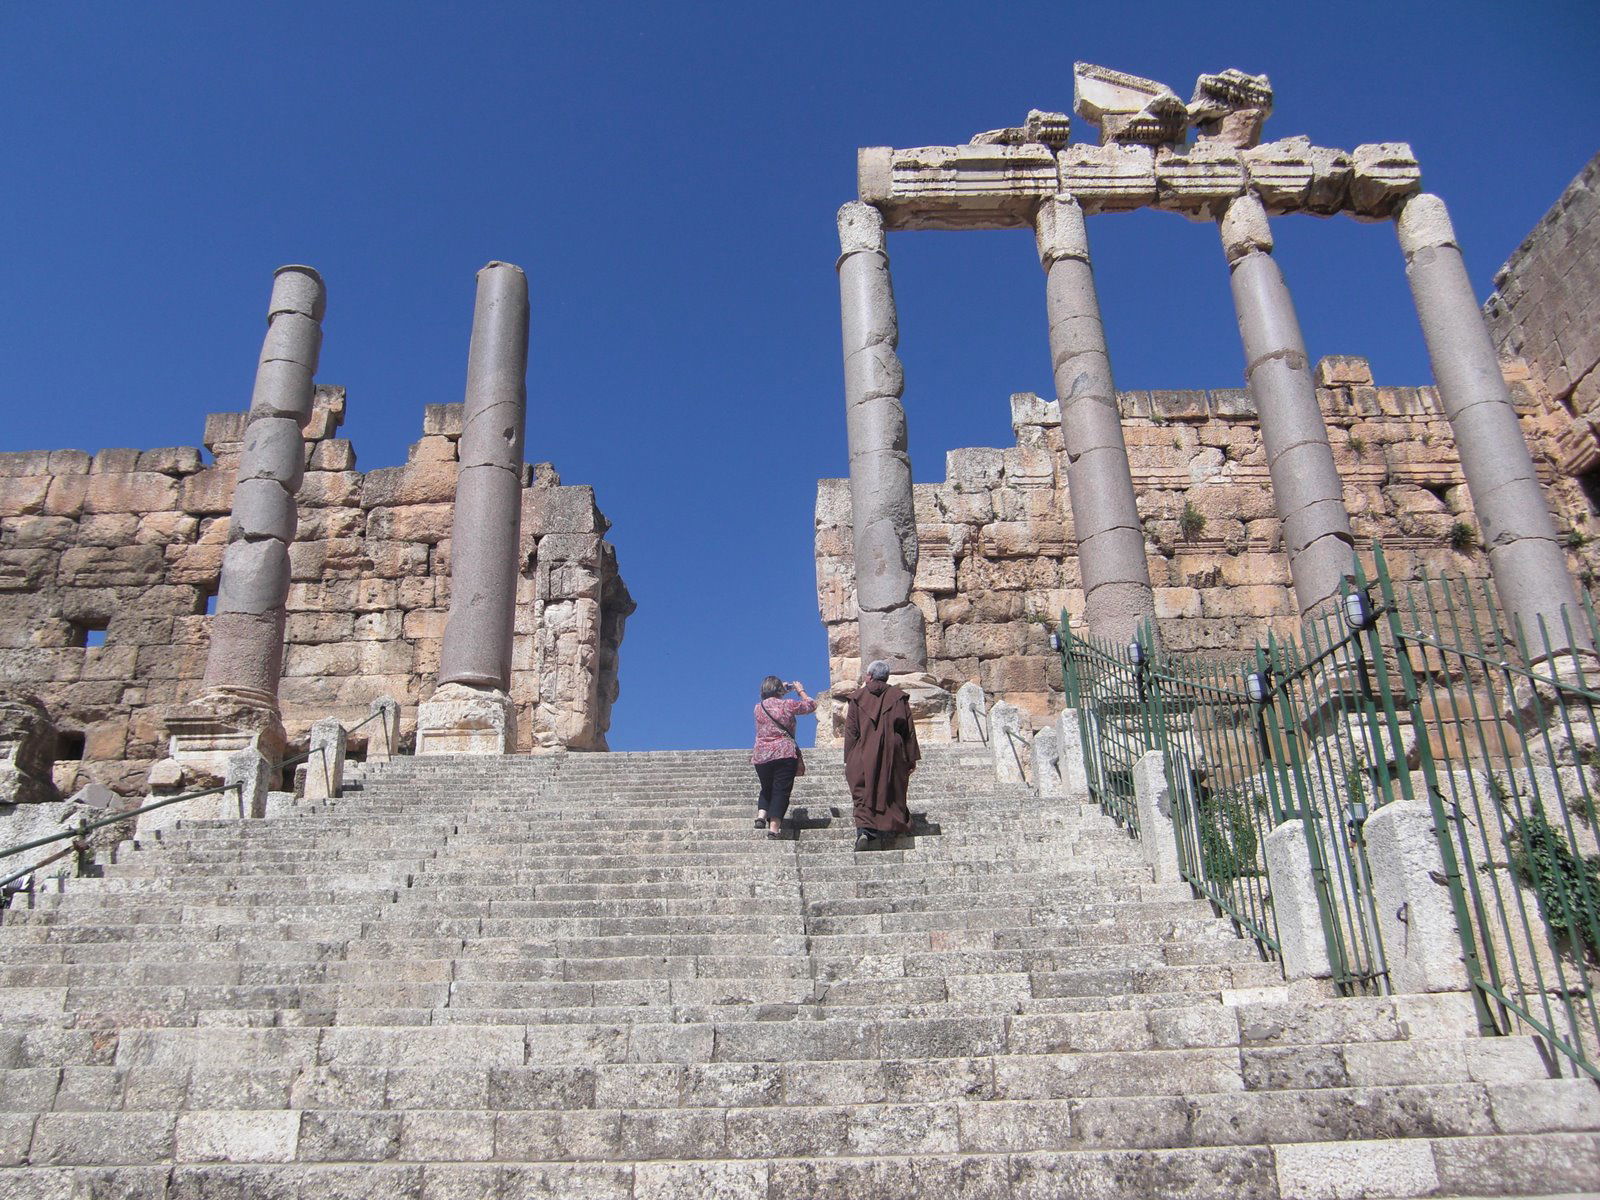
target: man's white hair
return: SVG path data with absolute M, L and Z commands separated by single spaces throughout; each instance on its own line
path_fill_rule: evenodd
M 870 662 L 865 670 L 868 678 L 880 680 L 887 680 L 891 672 L 890 664 L 886 661 L 881 659 Z

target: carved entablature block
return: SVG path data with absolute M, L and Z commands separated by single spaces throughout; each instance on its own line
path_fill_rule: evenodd
M 1207 219 L 1219 216 L 1230 200 L 1244 192 L 1247 179 L 1243 161 L 1237 150 L 1221 142 L 1199 142 L 1186 150 L 1174 153 L 1158 152 L 1155 158 L 1156 206 L 1199 219 Z
M 1340 150 L 1313 146 L 1305 136 L 1295 136 L 1246 149 L 1242 154 L 1254 190 L 1270 213 L 1308 212 L 1318 215 L 1331 215 L 1342 210 L 1346 203 L 1352 166 L 1349 155 Z
M 1074 65 L 1075 111 L 1082 119 L 1099 126 L 1102 144 L 1117 143 L 1163 145 L 1181 141 L 1186 137 L 1189 121 L 1189 110 L 1170 88 L 1160 82 L 1081 62 Z
M 1016 145 L 1043 144 L 1056 151 L 1067 145 L 1070 139 L 1070 118 L 1065 112 L 1031 110 L 1023 125 L 981 132 L 969 139 L 972 145 Z
M 1213 140 L 1241 149 L 1256 146 L 1262 128 L 1273 107 L 1273 93 L 1268 76 L 1248 74 L 1235 68 L 1229 68 L 1221 73 L 1199 75 L 1188 109 L 1189 119 L 1195 126 L 1202 141 Z
M 1057 158 L 1047 145 L 1036 143 L 1023 145 L 977 144 L 899 149 L 869 146 L 858 151 L 858 185 L 860 198 L 884 212 L 886 230 L 940 229 L 1029 228 L 1039 200 L 1055 194 L 1058 186 Z
M 1421 171 L 1410 146 L 1404 143 L 1378 143 L 1357 146 L 1352 154 L 1353 168 L 1349 198 L 1350 211 L 1356 216 L 1377 219 L 1391 217 L 1402 201 L 1421 191 Z
M 1067 146 L 1059 155 L 1061 193 L 1075 197 L 1086 213 L 1135 210 L 1154 204 L 1158 195 L 1154 152 L 1148 147 L 1111 144 L 1103 146 L 1077 145 Z

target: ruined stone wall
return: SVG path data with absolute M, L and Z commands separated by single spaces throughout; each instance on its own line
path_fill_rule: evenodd
M 1083 606 L 1057 403 L 1026 392 L 1011 397 L 1016 446 L 949 451 L 944 483 L 915 486 L 920 554 L 913 598 L 926 616 L 930 671 L 949 691 L 968 681 L 1042 720 L 1061 708 L 1061 666 L 1047 644 L 1050 630 L 1064 608 L 1077 626 Z M 1250 650 L 1267 631 L 1297 627 L 1290 578 L 1253 401 L 1244 389 L 1119 392 L 1162 639 L 1171 649 L 1220 653 Z M 1392 574 L 1405 580 L 1423 569 L 1487 578 L 1488 570 L 1448 422 L 1431 387 L 1375 387 L 1365 359 L 1335 356 L 1318 363 L 1317 389 L 1359 547 L 1381 538 Z M 838 685 L 859 677 L 848 480 L 820 482 L 815 516 L 818 604 L 828 635 L 831 677 Z M 1556 473 L 1552 459 L 1558 420 L 1522 364 L 1511 363 L 1505 372 L 1561 526 L 1577 544 L 1586 513 L 1582 496 Z M 1576 570 L 1593 568 L 1594 546 L 1572 552 Z
M 212 462 L 198 448 L 0 453 L 0 687 L 34 694 L 44 701 L 69 756 L 82 736 L 81 756 L 56 763 L 57 786 L 70 790 L 80 772 L 130 794 L 141 789 L 151 761 L 165 756 L 162 713 L 198 694 L 208 646 L 206 608 L 220 571 L 245 413 L 209 415 L 203 438 Z M 371 700 L 390 694 L 406 708 L 401 728 L 413 725 L 415 704 L 433 691 L 449 598 L 449 550 L 461 405 L 428 405 L 422 434 L 403 466 L 359 472 L 351 442 L 336 436 L 346 406 L 343 388 L 320 387 L 306 434 L 308 466 L 300 493 L 280 696 L 286 730 L 302 748 L 311 722 L 334 715 L 349 726 L 366 718 Z M 625 620 L 634 608 L 604 534 L 609 526 L 588 486 L 564 486 L 548 464 L 527 468 L 523 498 L 522 554 L 511 694 L 518 706 L 519 748 L 605 749 Z M 88 630 L 104 630 L 104 645 L 84 647 Z
M 1566 416 L 1556 457 L 1560 472 L 1575 477 L 1600 469 L 1600 156 L 1595 155 L 1495 276 L 1496 290 L 1485 303 L 1485 315 L 1502 356 L 1519 356 L 1526 360 L 1538 384 Z

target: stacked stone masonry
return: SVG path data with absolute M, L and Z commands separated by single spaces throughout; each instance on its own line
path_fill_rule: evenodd
M 1062 679 L 1048 635 L 1063 608 L 1080 629 L 1084 603 L 1057 403 L 1026 392 L 1010 398 L 1016 446 L 951 450 L 944 483 L 915 486 L 920 553 L 913 596 L 926 621 L 930 673 L 951 690 L 977 681 L 989 698 L 1018 705 L 1041 727 L 1061 708 Z M 1174 650 L 1217 654 L 1247 650 L 1270 630 L 1289 632 L 1298 623 L 1291 580 L 1254 404 L 1245 389 L 1118 392 L 1162 640 Z M 1432 387 L 1376 387 L 1366 359 L 1334 355 L 1317 364 L 1315 380 L 1358 550 L 1381 538 L 1395 579 L 1413 578 L 1424 569 L 1488 578 L 1489 572 L 1449 423 Z M 828 636 L 831 678 L 852 680 L 860 671 L 851 552 L 849 481 L 821 480 L 815 514 L 816 573 L 820 611 Z M 1575 573 L 1589 583 L 1600 563 L 1590 536 L 1592 516 L 1580 488 L 1557 468 L 1562 418 L 1520 362 L 1503 368 Z
M 1494 278 L 1496 288 L 1483 309 L 1501 355 L 1525 358 L 1537 381 L 1568 420 L 1561 432 L 1557 460 L 1561 473 L 1577 477 L 1600 468 L 1600 154 L 1594 156 Z
M 165 755 L 162 714 L 199 694 L 208 649 L 208 598 L 215 594 L 225 547 L 246 413 L 213 413 L 205 420 L 204 451 L 197 447 L 0 453 L 0 688 L 39 697 L 57 731 L 56 787 L 66 793 L 87 775 L 129 795 L 143 789 L 150 764 Z M 346 407 L 343 388 L 320 386 L 305 430 L 306 468 L 299 494 L 299 525 L 293 543 L 280 705 L 292 745 L 303 748 L 312 723 L 333 716 L 349 727 L 367 718 L 372 701 L 389 694 L 404 705 L 403 727 L 410 728 L 416 703 L 433 691 L 449 599 L 450 538 L 462 405 L 430 405 L 406 465 L 359 472 L 352 444 L 336 435 Z M 525 468 L 511 695 L 518 706 L 519 749 L 605 750 L 625 621 L 634 609 L 590 486 L 563 486 L 552 467 Z

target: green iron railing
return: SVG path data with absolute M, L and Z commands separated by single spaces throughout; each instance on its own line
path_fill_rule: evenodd
M 1311 873 L 1331 979 L 1344 992 L 1391 991 L 1390 968 L 1364 835 L 1370 814 L 1397 799 L 1424 803 L 1438 833 L 1440 864 L 1431 881 L 1447 889 L 1460 940 L 1462 969 L 1486 1032 L 1531 1031 L 1574 1068 L 1600 1079 L 1600 722 L 1600 660 L 1587 648 L 1600 643 L 1600 623 L 1589 600 L 1557 630 L 1524 631 L 1506 625 L 1488 582 L 1428 576 L 1396 585 L 1381 547 L 1374 547 L 1372 575 L 1360 571 L 1337 605 L 1302 622 L 1296 637 L 1267 639 L 1253 655 L 1215 662 L 1164 652 L 1148 628 L 1125 648 L 1069 633 L 1063 613 L 1061 643 L 1068 704 L 1077 710 L 1093 797 L 1134 836 L 1140 836 L 1132 783 L 1134 763 L 1149 750 L 1162 750 L 1180 872 L 1270 958 L 1281 951 L 1266 862 L 1269 837 L 1282 853 L 1292 839 Z
M 1077 710 L 1090 794 L 1100 807 L 1132 836 L 1138 837 L 1138 820 L 1134 794 L 1134 768 L 1140 757 L 1157 746 L 1142 668 L 1131 661 L 1128 648 L 1106 645 L 1067 633 L 1063 613 L 1061 650 L 1064 683 L 1069 705 Z
M 1600 1021 L 1594 993 L 1600 986 L 1600 826 L 1597 822 L 1600 673 L 1592 651 L 1568 649 L 1600 644 L 1593 604 L 1586 597 L 1579 613 L 1564 613 L 1562 628 L 1527 632 L 1501 620 L 1488 582 L 1426 576 L 1401 588 L 1391 582 L 1380 549 L 1375 555 L 1383 608 L 1382 639 L 1396 650 L 1394 708 L 1412 715 L 1418 769 L 1411 778 L 1433 808 L 1446 884 L 1456 913 L 1464 969 L 1477 997 L 1485 1029 L 1534 1032 L 1574 1068 L 1600 1080 Z

